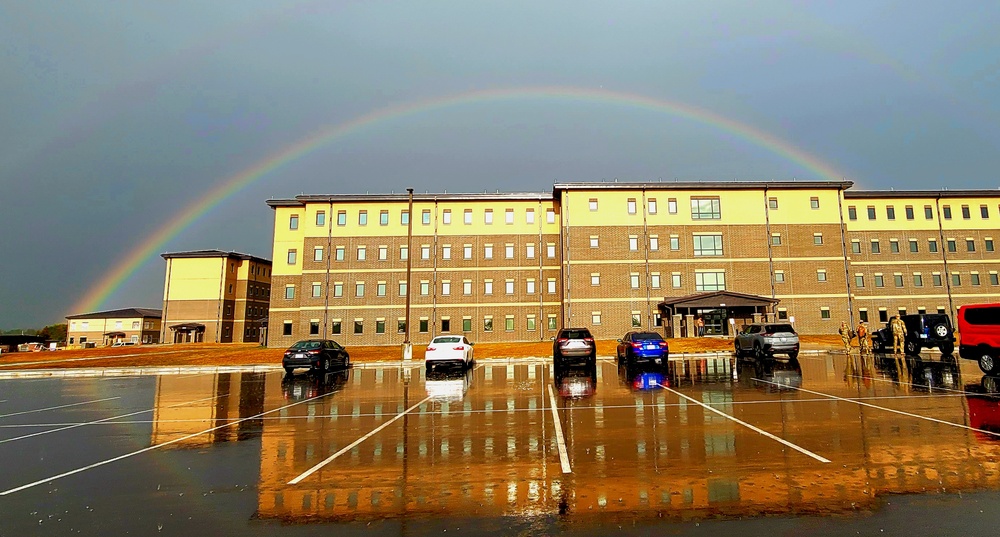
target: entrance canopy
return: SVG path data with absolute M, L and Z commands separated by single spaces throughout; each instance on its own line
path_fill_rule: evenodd
M 666 297 L 657 305 L 669 337 L 703 335 L 732 335 L 738 328 L 767 315 L 780 300 L 773 298 L 727 291 L 715 291 L 676 297 Z M 674 327 L 673 315 L 681 316 L 680 326 Z
M 673 298 L 667 297 L 657 306 L 661 311 L 665 309 L 671 310 L 675 313 L 683 313 L 679 310 L 703 309 L 744 308 L 756 309 L 772 307 L 779 303 L 778 299 L 729 291 L 716 291 L 689 295 Z
M 110 338 L 122 338 L 126 337 L 126 333 L 121 331 L 114 331 L 112 332 L 108 332 L 104 334 L 105 337 Z
M 172 330 L 182 332 L 194 331 L 205 332 L 205 325 L 200 323 L 184 323 L 180 324 L 173 325 L 169 327 Z

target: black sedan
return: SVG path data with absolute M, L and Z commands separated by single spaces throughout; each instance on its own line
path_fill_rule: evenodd
M 299 341 L 286 350 L 283 356 L 282 365 L 287 374 L 292 374 L 295 368 L 306 368 L 317 373 L 324 373 L 332 370 L 334 366 L 345 368 L 350 367 L 350 359 L 347 350 L 338 343 L 332 340 L 324 340 L 316 339 Z

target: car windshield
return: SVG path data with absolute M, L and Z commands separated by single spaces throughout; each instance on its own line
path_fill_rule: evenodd
M 653 333 L 635 333 L 632 339 L 635 341 L 658 341 L 663 339 L 659 334 Z
M 790 333 L 794 334 L 796 332 L 791 325 L 787 324 L 772 324 L 770 325 L 766 325 L 765 332 L 770 333 Z
M 301 341 L 296 343 L 291 347 L 294 349 L 304 350 L 315 349 L 319 349 L 322 344 L 318 341 Z
M 568 329 L 563 331 L 562 337 L 569 339 L 582 339 L 591 337 L 589 331 L 584 329 Z
M 461 338 L 454 336 L 447 336 L 445 337 L 440 337 L 434 338 L 433 343 L 457 343 L 461 342 Z

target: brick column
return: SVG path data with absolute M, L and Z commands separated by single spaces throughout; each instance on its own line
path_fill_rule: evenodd
M 686 329 L 686 337 L 697 337 L 697 331 L 694 320 L 694 315 L 689 314 L 684 316 L 685 323 Z

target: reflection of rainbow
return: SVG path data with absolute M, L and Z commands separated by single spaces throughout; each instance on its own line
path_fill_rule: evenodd
M 825 179 L 842 180 L 844 176 L 819 159 L 774 136 L 750 126 L 686 104 L 657 99 L 640 95 L 605 90 L 570 87 L 524 87 L 518 88 L 473 91 L 388 107 L 318 131 L 281 150 L 222 182 L 179 213 L 134 249 L 80 299 L 73 308 L 73 313 L 93 311 L 99 308 L 115 290 L 149 259 L 155 256 L 163 246 L 201 216 L 241 189 L 281 166 L 297 159 L 318 148 L 367 126 L 409 115 L 470 103 L 524 99 L 544 99 L 578 101 L 633 107 L 671 115 L 715 127 L 766 149 Z

